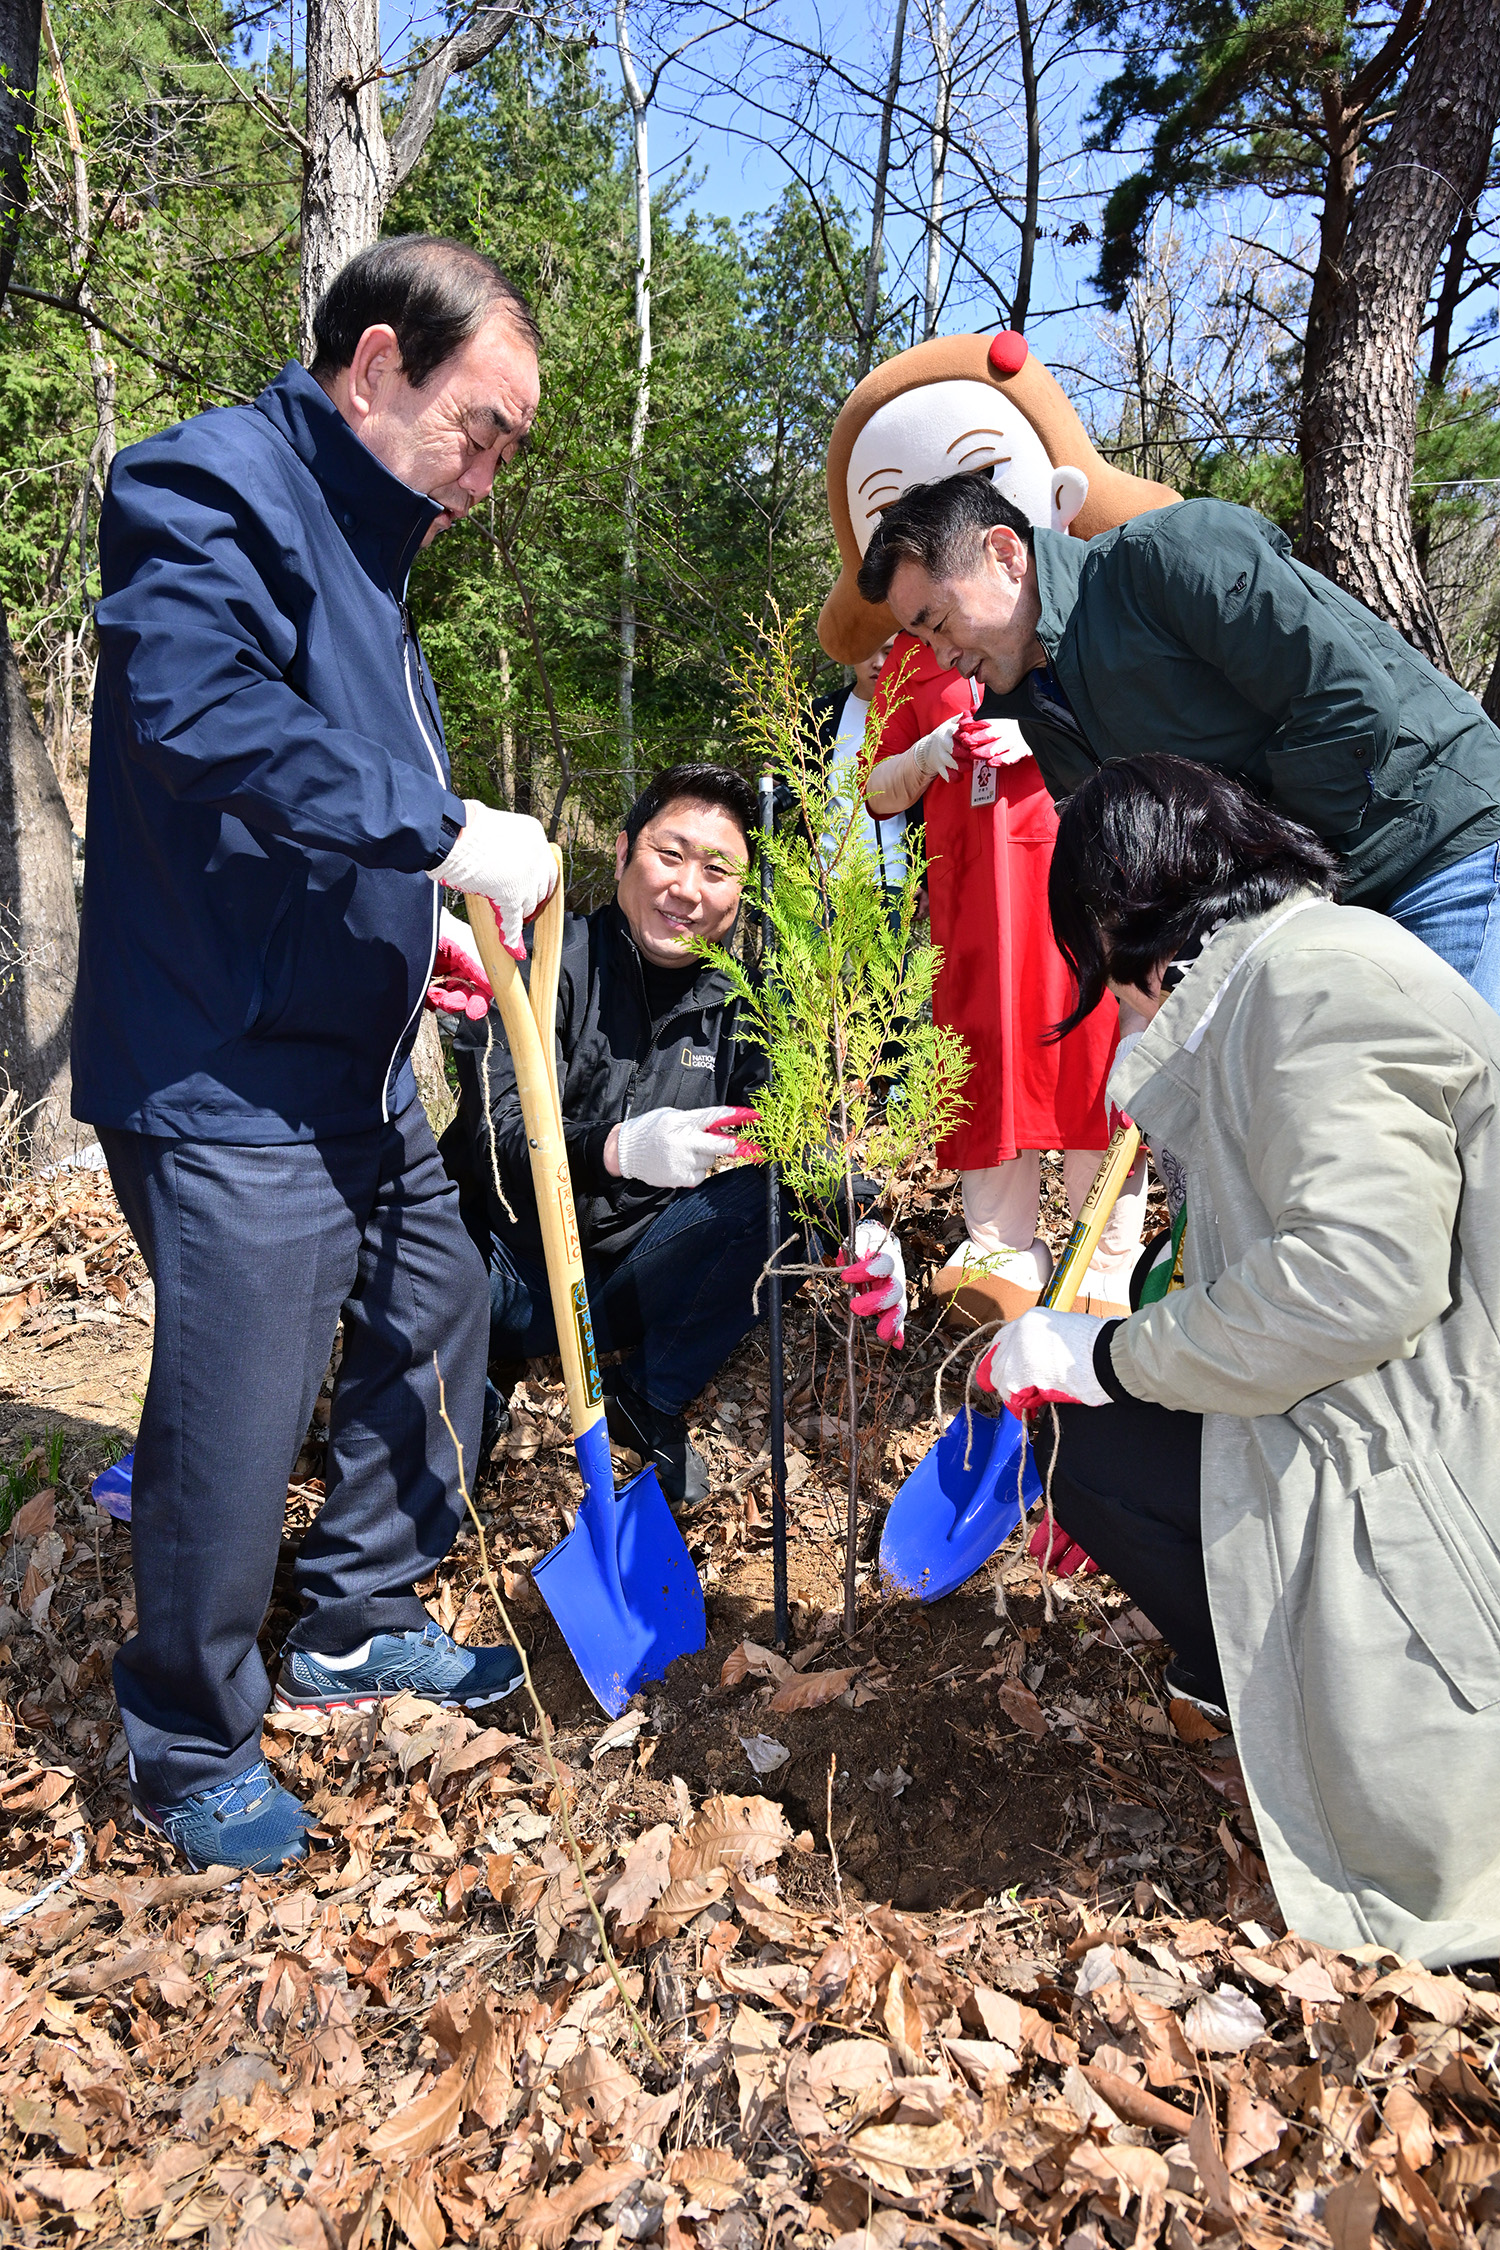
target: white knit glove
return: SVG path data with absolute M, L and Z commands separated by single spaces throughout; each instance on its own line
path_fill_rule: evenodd
M 1091 1406 L 1105 1406 L 1111 1402 L 1094 1371 L 1093 1356 L 1095 1342 L 1105 1322 L 1092 1315 L 1035 1308 L 1007 1325 L 974 1370 L 975 1387 L 999 1396 L 1014 1414 L 1022 1415 L 1041 1403 L 1075 1403 Z
M 957 770 L 959 762 L 954 749 L 954 736 L 969 715 L 958 713 L 919 739 L 905 755 L 911 760 L 914 777 L 919 779 L 922 789 L 935 779 L 948 780 Z
M 556 880 L 556 864 L 543 828 L 533 817 L 495 809 L 476 800 L 464 800 L 466 823 L 447 858 L 431 872 L 434 879 L 456 890 L 481 893 L 493 902 L 503 944 L 516 960 L 525 960 L 522 926 L 551 894 Z
M 684 1189 L 700 1186 L 716 1163 L 728 1157 L 761 1158 L 757 1145 L 734 1138 L 737 1127 L 756 1118 L 754 1109 L 716 1106 L 682 1110 L 661 1107 L 624 1119 L 617 1130 L 616 1154 L 621 1176 L 663 1189 Z
M 904 1261 L 898 1237 L 881 1222 L 867 1218 L 857 1223 L 854 1240 L 854 1261 L 840 1269 L 840 1280 L 849 1285 L 863 1285 L 862 1293 L 852 1298 L 852 1311 L 862 1317 L 879 1315 L 876 1334 L 881 1341 L 903 1348 L 907 1291 Z

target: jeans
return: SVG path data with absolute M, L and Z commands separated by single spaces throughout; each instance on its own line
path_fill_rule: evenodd
M 429 1617 L 412 1588 L 446 1555 L 463 1517 L 453 1443 L 439 1415 L 438 1374 L 467 1460 L 477 1458 L 485 1364 L 485 1278 L 419 1101 L 383 1128 L 315 1144 L 235 1146 L 100 1130 L 112 1183 L 156 1285 L 155 1343 L 133 1468 L 131 1531 L 138 1625 L 115 1659 L 114 1682 L 135 1776 L 148 1799 L 169 1804 L 254 1765 L 271 1688 L 257 1645 L 279 1555 L 287 1486 L 343 1315 L 343 1353 L 330 1416 L 325 1502 L 303 1541 L 294 1579 L 304 1606 L 287 1644 L 342 1655 L 377 1632 L 422 1629 Z
M 1490 845 L 1422 880 L 1392 901 L 1389 914 L 1452 966 L 1494 1008 L 1500 1012 L 1500 845 Z
M 1210 1611 L 1203 1558 L 1200 1504 L 1202 1417 L 1132 1400 L 1098 1408 L 1064 1404 L 1057 1409 L 1059 1438 L 1052 1489 L 1054 1519 L 1130 1596 L 1163 1635 L 1193 1691 L 1222 1704 L 1225 1698 Z M 1042 1421 L 1037 1463 L 1044 1473 L 1052 1439 L 1049 1416 Z
M 596 1347 L 601 1353 L 630 1350 L 619 1373 L 634 1391 L 661 1413 L 676 1414 L 702 1390 L 766 1309 L 763 1289 L 757 1315 L 751 1297 L 767 1257 L 766 1175 L 758 1164 L 714 1175 L 697 1188 L 679 1191 L 649 1227 L 616 1261 L 585 1259 L 585 1276 Z M 520 1359 L 556 1353 L 557 1341 L 545 1265 L 495 1239 L 490 1263 L 491 1353 L 498 1358 Z M 784 1261 L 799 1261 L 795 1244 L 784 1253 Z M 782 1287 L 788 1299 L 796 1286 L 789 1280 Z

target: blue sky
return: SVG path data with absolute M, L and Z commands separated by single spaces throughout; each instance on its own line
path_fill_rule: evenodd
M 775 203 L 791 177 L 774 150 L 755 139 L 753 105 L 743 90 L 729 88 L 704 100 L 694 61 L 722 62 L 711 41 L 688 62 L 669 67 L 651 121 L 651 169 L 658 184 L 686 165 L 692 178 L 690 201 L 701 214 L 738 221 Z M 1059 71 L 1044 144 L 1050 167 L 1044 186 L 1062 197 L 1052 216 L 1096 222 L 1102 195 L 1134 158 L 1126 149 L 1107 159 L 1085 154 L 1082 144 L 1092 88 L 1111 66 L 1106 58 L 1084 56 Z M 1039 243 L 1028 332 L 1036 349 L 1061 371 L 1089 357 L 1099 318 L 1099 305 L 1088 284 L 1096 253 L 1092 242 L 1069 248 L 1058 234 Z M 865 75 L 880 70 L 889 0 L 793 0 L 781 17 L 802 35 L 857 62 Z M 1232 231 L 1270 242 L 1285 231 L 1285 215 L 1253 197 L 1196 221 L 1199 244 Z M 428 35 L 442 23 L 442 11 L 419 0 L 380 0 L 387 61 L 396 61 L 413 34 Z M 597 66 L 605 82 L 618 93 L 621 80 L 613 43 L 613 8 L 604 0 L 594 15 Z M 974 298 L 966 305 L 953 304 L 941 325 L 947 331 L 998 324 L 994 305 Z M 887 242 L 895 251 L 914 248 L 917 222 L 892 216 Z M 1500 347 L 1493 338 L 1470 362 L 1474 374 L 1500 371 Z M 918 5 L 912 0 L 908 20 L 908 53 L 915 59 L 924 44 Z M 1495 309 L 1492 303 L 1468 307 L 1464 326 Z M 648 7 L 632 0 L 632 27 L 648 20 Z M 998 264 L 1008 279 L 1015 257 L 1007 244 Z M 1015 136 L 1019 99 L 1009 109 L 1007 139 Z M 886 287 L 895 286 L 889 260 Z

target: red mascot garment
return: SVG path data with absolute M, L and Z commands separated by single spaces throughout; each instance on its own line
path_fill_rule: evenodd
M 1052 938 L 1046 889 L 1058 819 L 1038 766 L 1029 756 L 997 769 L 963 763 L 951 781 L 934 781 L 924 796 L 932 934 L 944 957 L 934 988 L 934 1021 L 964 1037 L 969 1058 L 964 1121 L 937 1146 L 940 1164 L 961 1171 L 989 1168 L 1028 1150 L 1104 1148 L 1106 1140 L 1104 1089 L 1118 1035 L 1117 1005 L 1108 996 L 1063 1042 L 1044 1044 L 1045 1031 L 1069 1013 L 1075 1000 L 1071 975 Z M 871 710 L 886 717 L 878 757 L 896 756 L 949 717 L 975 708 L 974 685 L 946 669 L 913 636 L 902 633 L 881 673 Z M 994 781 L 992 802 L 972 803 Z

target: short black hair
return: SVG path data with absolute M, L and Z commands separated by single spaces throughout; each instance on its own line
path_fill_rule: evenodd
M 1030 547 L 1033 535 L 1033 524 L 984 474 L 964 473 L 931 483 L 914 486 L 885 510 L 875 530 L 857 576 L 858 591 L 869 604 L 886 602 L 895 570 L 903 560 L 914 561 L 934 580 L 948 576 L 955 567 L 973 562 L 985 533 L 997 524 L 1008 527 Z
M 644 826 L 673 801 L 684 800 L 721 807 L 739 824 L 745 836 L 747 862 L 753 855 L 757 832 L 757 800 L 751 784 L 731 767 L 711 763 L 679 763 L 663 769 L 647 785 L 627 812 L 622 825 L 628 841 L 627 861 Z
M 310 373 L 321 382 L 350 365 L 361 334 L 374 325 L 388 325 L 397 335 L 404 375 L 413 387 L 419 387 L 474 334 L 497 306 L 505 306 L 533 348 L 540 348 L 540 331 L 524 296 L 493 261 L 466 243 L 425 234 L 384 238 L 353 256 L 330 283 L 314 314 L 315 353 Z
M 1341 863 L 1315 833 L 1275 812 L 1233 777 L 1195 761 L 1164 754 L 1146 754 L 1106 764 L 1062 804 L 1047 892 L 1053 935 L 1078 984 L 1077 1004 L 1052 1035 L 1060 1038 L 1084 1019 L 1104 995 L 1107 979 L 1145 989 L 1152 974 L 1217 924 L 1262 913 L 1304 887 L 1335 895 Z

